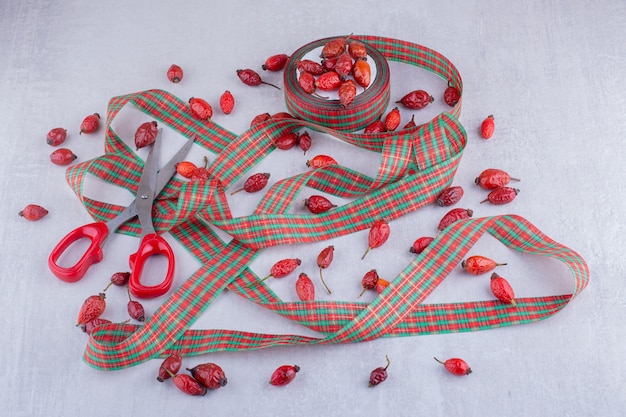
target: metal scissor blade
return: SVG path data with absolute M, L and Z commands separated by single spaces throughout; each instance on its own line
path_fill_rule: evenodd
M 158 164 L 160 152 L 161 144 L 162 129 L 159 129 L 157 136 L 145 160 L 143 170 L 137 191 L 135 201 L 137 212 L 142 228 L 142 236 L 150 233 L 154 233 L 154 229 L 152 221 L 152 207 L 156 193 Z
M 155 197 L 163 190 L 176 171 L 176 165 L 184 159 L 187 154 L 194 143 L 196 136 L 195 132 L 186 142 L 166 164 L 159 171 L 157 179 L 156 188 L 155 187 L 156 192 Z

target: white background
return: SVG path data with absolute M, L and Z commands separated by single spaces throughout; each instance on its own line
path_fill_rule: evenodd
M 9 416 L 128 415 L 274 415 L 619 416 L 626 407 L 624 353 L 624 211 L 624 163 L 626 48 L 626 3 L 620 1 L 437 2 L 417 1 L 228 2 L 172 1 L 103 2 L 6 0 L 0 5 L 0 135 L 3 159 L 0 169 L 4 202 L 0 208 L 0 304 L 2 308 L 0 371 L 0 403 Z M 468 133 L 468 144 L 454 182 L 467 190 L 460 206 L 472 206 L 476 216 L 515 213 L 525 217 L 551 237 L 580 253 L 591 268 L 591 284 L 559 314 L 539 323 L 471 333 L 383 339 L 361 344 L 272 348 L 258 351 L 219 353 L 185 360 L 185 366 L 211 361 L 222 365 L 230 381 L 226 387 L 199 399 L 186 396 L 169 384 L 155 382 L 158 359 L 113 373 L 90 369 L 81 359 L 87 337 L 73 325 L 82 300 L 103 288 L 112 272 L 127 269 L 127 256 L 138 243 L 134 238 L 116 235 L 106 243 L 104 260 L 77 284 L 64 284 L 50 273 L 45 262 L 52 247 L 67 231 L 91 220 L 65 181 L 63 167 L 51 165 L 45 135 L 53 126 L 68 128 L 67 145 L 84 161 L 103 154 L 103 129 L 92 135 L 77 135 L 83 117 L 96 111 L 104 116 L 110 97 L 152 88 L 166 89 L 184 100 L 194 95 L 208 99 L 216 109 L 215 122 L 240 134 L 257 113 L 285 111 L 282 93 L 270 87 L 247 88 L 235 77 L 236 68 L 257 68 L 273 53 L 289 53 L 315 39 L 351 33 L 385 36 L 418 43 L 441 52 L 457 66 L 465 82 L 461 120 Z M 432 234 L 443 210 L 427 207 L 392 223 L 392 239 L 359 263 L 367 232 L 336 240 L 336 260 L 325 275 L 335 292 L 329 297 L 318 287 L 319 299 L 354 300 L 362 273 L 373 266 L 390 279 L 412 260 L 407 250 L 417 236 Z M 500 274 L 509 276 L 520 296 L 568 293 L 573 280 L 567 269 L 553 261 L 514 254 L 500 244 L 482 240 L 474 252 L 510 263 Z M 311 333 L 226 292 L 194 326 L 285 333 Z M 522 179 L 518 198 L 507 207 L 478 204 L 485 195 L 473 185 L 474 176 L 487 167 L 501 168 Z M 466 301 L 490 298 L 480 279 L 454 272 L 426 301 L 431 302 Z M 327 243 L 266 249 L 252 266 L 263 277 L 274 260 L 291 255 L 303 257 L 303 268 L 316 280 L 315 256 Z M 439 94 L 445 82 L 415 69 L 392 64 L 392 99 L 420 84 Z M 376 172 L 377 157 L 365 153 L 359 157 L 344 145 L 320 135 L 310 153 L 334 153 L 352 167 L 368 173 Z M 302 171 L 306 156 L 295 152 L 275 154 L 265 162 L 274 179 Z M 432 357 L 465 357 L 475 372 L 461 379 L 445 373 Z M 279 389 L 266 382 L 278 365 L 296 363 L 303 369 L 291 385 Z M 123 289 L 109 290 L 109 319 L 125 321 Z M 389 380 L 372 390 L 366 386 L 370 370 L 385 364 L 384 355 L 390 356 Z M 28 202 L 45 206 L 51 213 L 39 222 L 28 222 L 16 215 Z M 177 285 L 200 266 L 179 246 Z M 217 110 L 218 96 L 228 88 L 237 98 L 236 110 L 227 117 Z M 494 114 L 497 133 L 487 142 L 477 135 L 482 118 Z M 267 283 L 285 299 L 293 299 L 293 277 Z M 181 84 L 170 84 L 164 74 L 171 63 L 180 64 L 186 72 Z M 237 214 L 245 214 L 258 197 L 238 195 Z M 426 120 L 444 108 L 434 105 L 419 115 Z M 262 73 L 269 81 L 282 85 L 281 75 Z M 145 302 L 149 314 L 163 300 Z M 196 148 L 192 156 L 200 162 L 204 153 Z M 403 123 L 411 116 L 403 110 Z

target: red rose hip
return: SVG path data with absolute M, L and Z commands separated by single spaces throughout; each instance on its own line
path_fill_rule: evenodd
M 283 386 L 288 384 L 293 381 L 300 369 L 299 365 L 282 365 L 275 370 L 271 376 L 269 383 L 275 386 Z

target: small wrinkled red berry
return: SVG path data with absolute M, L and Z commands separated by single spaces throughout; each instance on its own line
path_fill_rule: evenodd
M 348 37 L 344 38 L 339 38 L 333 39 L 325 43 L 322 49 L 320 57 L 326 59 L 335 58 L 342 54 L 346 49 L 346 41 Z
M 193 176 L 193 172 L 198 168 L 193 162 L 187 161 L 182 161 L 176 164 L 176 169 L 177 173 L 185 178 L 190 178 Z
M 493 115 L 489 115 L 481 124 L 480 130 L 481 134 L 484 139 L 487 139 L 491 138 L 494 132 L 495 128 L 495 123 Z
M 486 273 L 491 271 L 498 266 L 504 266 L 508 264 L 504 263 L 498 263 L 489 258 L 483 256 L 477 255 L 473 255 L 462 261 L 461 266 L 465 271 L 469 273 L 474 275 L 478 275 Z
M 299 365 L 282 365 L 275 370 L 271 376 L 269 383 L 275 386 L 283 386 L 288 384 L 293 381 L 300 369 Z
M 260 281 L 264 281 L 272 277 L 277 279 L 286 277 L 294 271 L 301 264 L 301 260 L 297 258 L 286 258 L 278 261 L 274 263 L 270 269 L 270 273 Z
M 317 259 L 317 264 L 319 268 L 320 279 L 328 294 L 331 294 L 331 291 L 325 282 L 323 276 L 322 271 L 330 266 L 334 258 L 334 246 L 330 245 L 325 248 L 318 254 Z
M 452 107 L 456 105 L 458 102 L 460 98 L 460 91 L 456 87 L 452 85 L 451 81 L 449 81 L 448 86 L 445 90 L 444 93 L 444 102 L 450 106 Z
M 50 160 L 53 164 L 61 166 L 65 166 L 71 164 L 77 157 L 70 149 L 66 148 L 60 148 L 50 153 Z
M 452 186 L 443 190 L 438 196 L 436 200 L 437 205 L 442 206 L 440 207 L 454 205 L 460 201 L 464 194 L 464 189 L 460 186 Z
M 435 356 L 435 360 L 443 365 L 447 371 L 457 376 L 464 376 L 469 375 L 472 371 L 468 364 L 462 359 L 458 358 L 451 358 L 444 361 L 439 360 Z
M 370 85 L 371 79 L 371 68 L 368 62 L 361 60 L 357 60 L 354 64 L 352 70 L 352 75 L 357 83 L 362 87 L 366 88 Z
M 287 132 L 282 134 L 274 139 L 273 143 L 278 149 L 283 150 L 288 150 L 292 148 L 297 144 L 299 137 L 298 133 L 293 131 Z
M 285 54 L 276 54 L 268 57 L 262 67 L 263 70 L 272 71 L 278 71 L 282 70 L 285 66 L 289 58 L 289 56 Z
M 311 213 L 316 214 L 326 212 L 333 208 L 338 207 L 332 203 L 329 199 L 323 196 L 319 195 L 311 195 L 310 197 L 304 200 L 304 205 Z
M 382 293 L 390 284 L 390 283 L 388 280 L 381 278 L 380 277 L 376 283 L 376 287 L 375 288 L 378 294 Z
M 338 90 L 341 85 L 343 81 L 339 75 L 339 74 L 333 71 L 329 71 L 319 76 L 316 80 L 315 85 L 317 89 L 324 91 L 334 91 Z
M 33 204 L 27 204 L 18 214 L 19 216 L 24 218 L 30 221 L 35 221 L 39 220 L 44 217 L 49 213 L 45 208 L 39 205 Z
M 46 143 L 51 146 L 57 146 L 61 144 L 66 140 L 67 136 L 67 130 L 63 128 L 59 127 L 58 128 L 54 128 L 49 131 L 46 138 Z
M 81 307 L 79 312 L 76 326 L 84 324 L 94 319 L 100 317 L 104 312 L 106 307 L 105 294 L 103 293 L 99 293 L 101 294 L 89 296 L 83 303 Z
M 473 213 L 472 209 L 456 208 L 451 210 L 443 216 L 439 223 L 438 228 L 441 231 L 453 223 L 459 220 L 466 219 L 472 217 Z
M 213 110 L 211 105 L 205 100 L 201 98 L 191 97 L 189 100 L 189 108 L 191 113 L 193 117 L 197 119 L 206 121 L 210 120 L 213 114 Z
M 191 368 L 185 368 L 190 372 L 192 377 L 197 380 L 199 384 L 208 389 L 213 390 L 223 387 L 227 384 L 227 378 L 222 368 L 218 365 L 214 363 L 203 363 Z
M 270 114 L 266 112 L 267 113 L 263 113 L 256 116 L 251 120 L 250 127 L 252 127 L 256 125 L 269 119 L 270 119 L 271 115 Z
M 375 268 L 363 274 L 365 275 L 362 277 L 361 284 L 363 289 L 357 298 L 359 298 L 368 290 L 372 290 L 376 289 L 376 286 L 380 278 Z
M 171 377 L 174 383 L 174 384 L 179 390 L 189 395 L 196 396 L 203 396 L 207 393 L 207 389 L 191 376 L 186 374 L 178 374 Z
M 515 294 L 513 289 L 509 282 L 503 277 L 494 272 L 491 276 L 490 283 L 490 288 L 494 296 L 503 303 L 508 304 L 515 306 L 516 305 L 515 298 Z
M 434 238 L 429 236 L 425 236 L 419 238 L 415 240 L 412 246 L 410 247 L 409 252 L 413 253 L 418 254 L 422 253 L 426 248 L 429 245 L 434 241 Z
M 271 175 L 268 173 L 256 173 L 247 178 L 244 183 L 243 187 L 231 192 L 231 196 L 241 191 L 245 191 L 248 193 L 252 193 L 257 192 L 263 189 L 267 184 Z
M 97 317 L 88 322 L 83 324 L 80 326 L 83 331 L 84 332 L 89 335 L 90 335 L 94 332 L 97 327 L 103 324 L 107 324 L 112 322 L 110 320 L 99 317 Z
M 385 126 L 384 122 L 380 119 L 376 120 L 365 127 L 364 132 L 366 134 L 372 134 L 385 132 Z
M 390 132 L 393 131 L 399 127 L 401 119 L 400 110 L 396 107 L 394 107 L 386 116 L 384 120 L 385 130 Z
M 334 71 L 342 77 L 344 78 L 348 76 L 352 71 L 353 62 L 352 58 L 348 52 L 344 52 L 338 56 L 336 62 L 334 66 Z
M 339 87 L 338 92 L 338 96 L 340 104 L 345 108 L 349 106 L 354 100 L 357 94 L 357 90 L 355 82 L 350 79 L 346 79 L 348 80 L 343 81 Z
M 347 46 L 348 52 L 354 60 L 367 60 L 367 50 L 365 45 L 363 42 L 356 40 L 349 40 Z
M 190 178 L 191 182 L 204 182 L 208 180 L 210 176 L 210 172 L 207 168 L 208 164 L 208 159 L 205 155 L 204 160 L 204 165 L 201 167 L 197 167 L 192 171 L 191 176 Z
M 299 135 L 298 140 L 298 145 L 305 155 L 307 151 L 311 148 L 312 144 L 312 139 L 310 135 L 307 131 L 306 131 Z
M 319 76 L 325 72 L 324 67 L 320 63 L 308 59 L 297 61 L 297 70 L 300 72 L 307 72 L 315 76 Z
M 235 103 L 235 99 L 232 93 L 228 90 L 226 90 L 220 97 L 220 102 L 219 100 L 220 107 L 223 113 L 227 115 L 231 113 L 233 111 Z
M 88 116 L 81 122 L 79 134 L 89 134 L 94 132 L 98 129 L 100 120 L 100 116 L 97 112 L 93 114 Z
M 361 259 L 364 259 L 371 249 L 377 248 L 381 246 L 388 240 L 390 233 L 390 228 L 388 223 L 384 220 L 377 220 L 372 226 L 369 231 L 368 238 L 368 247 Z
M 492 191 L 488 194 L 487 199 L 481 201 L 480 203 L 490 202 L 491 204 L 498 205 L 508 204 L 514 200 L 518 194 L 520 190 L 515 188 L 505 186 L 496 189 Z
M 280 88 L 273 84 L 263 81 L 260 75 L 255 71 L 251 69 L 237 69 L 236 72 L 239 79 L 245 84 L 249 86 L 258 86 L 262 84 L 268 85 L 280 90 Z
M 315 78 L 311 73 L 303 71 L 299 73 L 298 79 L 298 83 L 303 90 L 308 94 L 312 94 L 316 91 Z
M 165 358 L 161 364 L 159 368 L 158 375 L 156 379 L 161 382 L 172 377 L 170 376 L 178 373 L 182 365 L 182 356 L 177 353 L 173 353 Z
M 333 164 L 337 164 L 337 161 L 333 158 L 327 155 L 318 155 L 309 160 L 306 163 L 307 167 L 315 169 L 324 167 L 325 166 Z
M 156 121 L 149 121 L 141 124 L 137 129 L 134 136 L 134 140 L 136 149 L 142 148 L 152 144 L 156 139 L 158 132 L 158 125 Z
M 167 72 L 167 79 L 173 83 L 178 83 L 182 80 L 183 76 L 183 71 L 181 67 L 175 64 L 172 64 L 169 68 Z
M 315 287 L 313 282 L 309 276 L 305 273 L 300 273 L 298 278 L 295 284 L 296 293 L 301 301 L 315 301 Z
M 415 110 L 419 110 L 425 108 L 426 106 L 434 101 L 434 99 L 429 93 L 424 90 L 413 90 L 405 95 L 399 100 L 395 103 L 400 103 L 407 108 Z
M 119 286 L 123 286 L 127 284 L 129 280 L 131 273 L 126 271 L 126 272 L 114 272 L 110 278 L 110 283 L 113 285 Z
M 507 185 L 511 181 L 520 181 L 520 179 L 511 177 L 506 171 L 500 169 L 492 168 L 488 168 L 481 172 L 475 179 L 475 183 L 484 189 L 489 190 L 493 190 Z
M 384 367 L 379 367 L 371 371 L 368 384 L 369 387 L 373 387 L 378 385 L 386 380 L 388 376 L 387 368 L 389 367 L 390 363 L 388 356 L 386 356 L 387 365 Z

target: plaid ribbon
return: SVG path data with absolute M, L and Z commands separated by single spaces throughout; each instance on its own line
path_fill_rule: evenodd
M 248 266 L 264 246 L 322 241 L 368 228 L 379 218 L 392 220 L 433 202 L 439 192 L 451 183 L 466 143 L 466 134 L 458 119 L 461 103 L 422 126 L 390 133 L 365 135 L 348 131 L 380 117 L 388 102 L 388 81 L 383 68 L 372 87 L 371 107 L 357 105 L 352 111 L 335 108 L 335 118 L 330 105 L 316 113 L 306 97 L 297 95 L 290 68 L 285 71 L 286 107 L 300 118 L 264 121 L 238 136 L 212 122 L 201 122 L 189 116 L 187 103 L 162 90 L 151 90 L 114 98 L 109 102 L 104 156 L 68 168 L 67 181 L 93 218 L 108 221 L 124 208 L 85 197 L 82 189 L 87 173 L 135 193 L 143 163 L 114 131 L 111 123 L 122 108 L 130 104 L 187 137 L 197 134 L 197 143 L 218 156 L 209 167 L 211 178 L 203 183 L 187 183 L 174 177 L 155 201 L 154 222 L 158 232 L 168 232 L 202 263 L 202 267 L 184 282 L 141 326 L 126 323 L 101 325 L 91 336 L 83 358 L 92 367 L 105 370 L 122 369 L 175 351 L 186 356 L 227 350 L 232 351 L 263 348 L 277 345 L 349 343 L 387 337 L 470 331 L 537 321 L 555 314 L 588 284 L 589 270 L 579 254 L 547 237 L 527 220 L 513 215 L 479 218 L 456 222 L 443 231 L 427 249 L 415 258 L 372 303 L 337 301 L 292 302 L 281 300 Z M 566 264 L 574 277 L 574 290 L 571 294 L 517 299 L 515 308 L 496 301 L 432 304 L 422 303 L 460 261 L 476 241 L 486 233 L 517 251 L 552 257 Z M 380 169 L 374 178 L 340 165 L 332 165 L 280 180 L 269 189 L 251 215 L 233 218 L 224 192 L 274 149 L 272 140 L 281 133 L 298 128 L 308 128 L 380 154 Z M 219 329 L 191 330 L 190 326 L 221 292 L 227 288 L 269 310 L 320 333 L 320 338 L 289 334 L 265 334 Z M 372 55 L 394 60 L 430 70 L 462 88 L 459 72 L 443 55 L 422 46 L 390 38 L 354 36 L 367 43 Z M 304 186 L 353 200 L 349 203 L 318 216 L 287 213 Z M 141 231 L 137 220 L 125 223 L 117 232 L 134 235 Z M 206 224 L 211 223 L 234 237 L 227 244 Z M 321 45 L 322 40 L 303 47 L 294 56 Z

